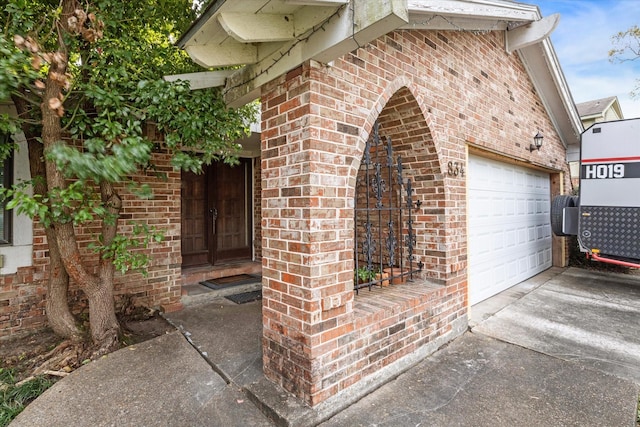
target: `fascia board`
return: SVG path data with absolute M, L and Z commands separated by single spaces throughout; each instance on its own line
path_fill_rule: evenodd
M 566 80 L 562 72 L 555 52 L 549 38 L 538 43 L 526 47 L 517 51 L 538 93 L 547 112 L 567 151 L 567 161 L 574 161 L 569 158 L 574 156 L 575 150 L 579 148 L 580 136 L 583 131 L 583 127 Z
M 217 1 L 212 1 L 206 9 L 191 25 L 182 35 L 175 44 L 180 48 L 184 48 L 190 39 L 199 31 L 202 26 L 206 24 L 213 15 L 225 4 L 227 0 L 215 0 Z
M 579 116 L 581 117 L 581 120 L 589 120 L 601 118 L 604 116 L 603 112 L 599 112 L 601 113 L 597 113 L 588 115 Z
M 496 19 L 508 21 L 533 21 L 539 19 L 539 11 L 537 6 L 508 1 L 492 0 L 408 0 L 408 5 L 409 13 L 415 16 L 424 15 L 439 15 L 463 18 L 470 18 L 479 20 Z
M 219 87 L 224 86 L 227 78 L 236 71 L 231 69 L 227 70 L 207 71 L 173 75 L 167 75 L 163 76 L 163 80 L 170 82 L 181 80 L 184 81 L 188 81 L 192 90 L 214 87 Z

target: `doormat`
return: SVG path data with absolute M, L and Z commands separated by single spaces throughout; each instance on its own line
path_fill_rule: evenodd
M 238 304 L 242 304 L 262 299 L 262 290 L 255 290 L 257 291 L 253 291 L 226 296 L 224 297 Z
M 238 275 L 206 280 L 199 283 L 209 288 L 214 290 L 218 290 L 251 283 L 260 282 L 262 277 L 259 275 L 245 274 Z

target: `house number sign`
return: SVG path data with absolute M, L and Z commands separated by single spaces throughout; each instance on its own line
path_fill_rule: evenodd
M 465 173 L 464 165 L 462 163 L 449 161 L 447 165 L 447 174 L 450 176 L 455 176 L 455 177 L 459 176 L 464 177 Z

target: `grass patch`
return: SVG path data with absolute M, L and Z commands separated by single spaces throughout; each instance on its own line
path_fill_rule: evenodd
M 13 370 L 4 368 L 0 368 L 0 427 L 5 427 L 31 402 L 40 395 L 48 388 L 56 381 L 40 376 L 20 385 L 16 385 L 16 381 Z

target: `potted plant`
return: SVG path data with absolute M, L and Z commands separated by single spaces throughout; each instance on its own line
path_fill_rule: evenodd
M 377 273 L 376 272 L 375 279 L 380 281 L 380 285 L 384 287 L 388 287 L 390 283 L 389 278 L 389 273 L 384 271 Z
M 383 270 L 383 272 L 388 274 L 388 276 L 391 280 L 391 284 L 402 284 L 406 282 L 406 276 L 409 271 L 409 268 L 402 268 L 395 266 L 397 267 L 388 267 Z
M 359 267 L 358 269 L 354 271 L 354 282 L 359 284 L 363 283 L 367 283 L 372 281 L 376 279 L 376 273 L 370 270 L 366 267 Z

